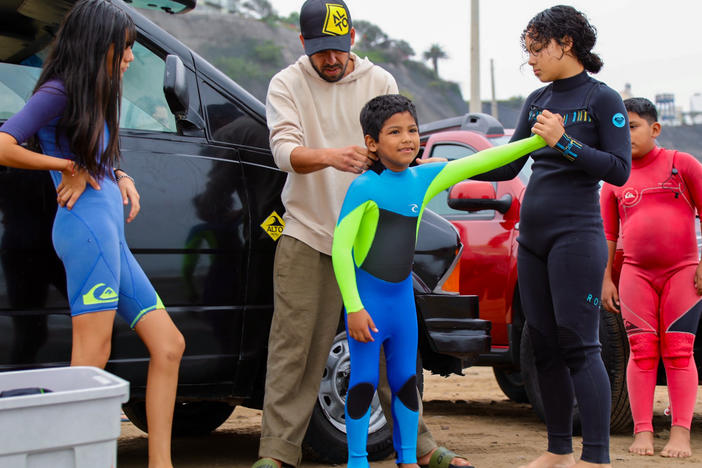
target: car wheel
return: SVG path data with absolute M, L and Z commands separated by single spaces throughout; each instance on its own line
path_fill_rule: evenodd
M 515 369 L 494 367 L 493 370 L 496 380 L 500 388 L 507 397 L 511 400 L 518 403 L 528 403 L 529 401 L 522 377 L 521 371 Z
M 213 431 L 229 418 L 235 407 L 225 402 L 211 401 L 199 401 L 195 402 L 176 402 L 174 409 L 173 426 L 173 436 L 186 436 L 205 435 Z M 123 405 L 124 413 L 135 426 L 144 432 L 148 432 L 145 405 L 145 401 L 131 401 Z
M 626 368 L 629 350 L 623 323 L 620 315 L 601 310 L 599 335 L 602 346 L 602 358 L 609 377 L 612 399 L 611 408 L 610 431 L 614 433 L 630 432 L 633 425 L 626 386 Z M 539 418 L 544 421 L 544 409 L 537 377 L 532 346 L 530 337 L 525 326 L 522 333 L 520 353 L 522 375 L 529 400 Z M 581 423 L 577 403 L 574 402 L 573 415 L 573 435 L 581 435 Z
M 347 446 L 344 410 L 349 381 L 350 365 L 348 345 L 345 332 L 341 332 L 334 339 L 324 371 L 318 396 L 304 441 L 305 451 L 315 459 L 327 463 L 340 464 L 347 462 Z M 377 393 L 372 400 L 367 444 L 368 460 L 379 460 L 387 458 L 394 451 L 391 432 L 387 426 Z M 421 393 L 423 385 L 421 370 L 421 361 L 418 361 L 418 385 Z

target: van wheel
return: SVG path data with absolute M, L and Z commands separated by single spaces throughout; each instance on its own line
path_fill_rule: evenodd
M 628 361 L 629 349 L 623 323 L 620 315 L 601 310 L 599 335 L 602 346 L 602 358 L 609 377 L 612 397 L 611 409 L 610 432 L 615 433 L 631 432 L 633 425 L 626 386 L 626 366 Z M 520 355 L 522 375 L 529 401 L 540 419 L 544 421 L 544 408 L 536 372 L 533 351 L 529 334 L 526 325 L 522 332 Z M 574 402 L 573 415 L 573 435 L 581 435 L 581 423 L 577 403 Z
M 347 446 L 344 407 L 349 383 L 350 365 L 348 345 L 345 332 L 340 332 L 334 339 L 324 371 L 318 397 L 303 444 L 306 454 L 319 461 L 334 464 L 341 464 L 347 462 Z M 385 459 L 394 452 L 392 441 L 392 434 L 387 425 L 377 393 L 372 399 L 367 445 L 368 458 L 372 461 Z M 421 370 L 421 361 L 418 356 L 418 385 L 421 395 L 423 388 L 423 380 Z
M 498 385 L 505 395 L 511 400 L 518 403 L 528 403 L 529 401 L 522 377 L 521 371 L 509 368 L 493 367 L 493 371 Z
M 225 402 L 213 401 L 198 401 L 194 402 L 176 402 L 174 409 L 173 426 L 173 436 L 195 436 L 208 434 L 216 429 L 229 418 L 235 407 Z M 143 401 L 130 401 L 123 405 L 124 413 L 135 426 L 141 430 L 148 433 L 145 405 Z

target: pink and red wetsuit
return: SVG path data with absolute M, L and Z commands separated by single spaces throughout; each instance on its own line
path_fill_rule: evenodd
M 642 158 L 633 160 L 630 178 L 621 188 L 604 183 L 601 193 L 601 207 L 606 239 L 616 243 L 621 219 L 624 259 L 619 284 L 621 310 L 631 349 L 627 372 L 627 383 L 635 427 L 634 432 L 652 431 L 652 408 L 659 360 L 662 356 L 666 372 L 672 415 L 672 425 L 690 428 L 696 397 L 698 376 L 693 354 L 693 347 L 702 304 L 694 286 L 695 271 L 699 263 L 695 231 L 695 211 L 702 206 L 702 164 L 689 154 L 655 147 Z

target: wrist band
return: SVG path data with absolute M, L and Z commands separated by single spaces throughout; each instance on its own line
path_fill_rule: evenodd
M 563 134 L 554 147 L 557 150 L 567 159 L 570 161 L 574 161 L 578 156 L 577 151 L 582 149 L 583 145 L 581 143 L 569 136 L 564 132 Z
M 115 178 L 116 182 L 118 182 L 122 179 L 126 178 L 130 180 L 134 183 L 134 179 L 125 172 L 121 170 L 119 171 L 123 173 L 121 175 L 117 175 L 115 171 Z

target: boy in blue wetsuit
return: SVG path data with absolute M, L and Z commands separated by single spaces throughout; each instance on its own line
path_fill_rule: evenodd
M 368 467 L 366 444 L 371 401 L 378 382 L 378 369 L 380 346 L 384 347 L 387 363 L 388 379 L 392 393 L 392 409 L 394 424 L 393 440 L 398 464 L 416 464 L 416 449 L 418 406 L 416 382 L 417 326 L 411 272 L 417 231 L 423 210 L 429 200 L 439 192 L 462 180 L 506 164 L 545 145 L 541 137 L 535 136 L 504 146 L 489 149 L 472 156 L 447 163 L 431 163 L 407 169 L 419 151 L 419 135 L 415 108 L 410 100 L 400 95 L 385 95 L 374 98 L 366 104 L 361 112 L 361 123 L 365 136 L 366 147 L 379 158 L 374 165 L 352 183 L 346 195 L 334 234 L 332 257 L 334 269 L 344 302 L 351 360 L 351 374 L 346 403 L 346 426 L 349 451 L 348 464 L 350 468 Z

